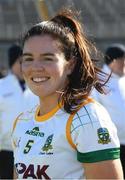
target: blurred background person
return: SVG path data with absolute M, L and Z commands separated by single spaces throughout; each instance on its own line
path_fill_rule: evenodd
M 13 44 L 9 47 L 8 52 L 8 62 L 10 71 L 9 75 L 13 75 L 11 74 L 15 75 L 15 76 L 17 79 L 19 83 L 19 84 L 23 91 L 25 90 L 25 82 L 22 75 L 20 65 L 20 61 L 22 57 L 22 49 L 20 45 L 16 44 Z
M 2 70 L 1 72 L 0 70 L 0 79 L 4 77 L 5 75 Z
M 1 70 L 0 72 L 0 79 L 4 77 L 4 76 Z
M 0 79 L 6 76 L 7 74 L 7 68 L 6 68 L 3 66 L 1 66 L 0 69 Z
M 111 117 L 117 128 L 118 134 L 120 140 L 121 146 L 121 160 L 123 168 L 124 174 L 124 178 L 125 176 L 125 46 L 121 44 L 113 44 L 108 47 L 107 48 L 105 52 L 105 59 L 104 57 L 105 64 L 104 64 L 102 69 L 103 71 L 104 72 L 108 74 L 112 73 L 108 83 L 108 91 L 106 95 L 103 95 L 99 93 L 94 89 L 93 93 L 92 91 L 92 96 L 105 107 L 108 111 Z
M 20 67 L 20 59 L 22 55 L 22 50 L 20 46 L 16 44 L 13 44 L 8 50 L 8 58 L 9 70 L 8 75 L 0 79 L 0 129 L 0 157 L 0 178 L 3 179 L 12 179 L 13 177 L 13 153 L 11 143 L 11 130 L 13 122 L 13 121 L 17 116 L 20 112 L 22 112 L 24 104 L 23 96 L 24 82 L 21 74 Z

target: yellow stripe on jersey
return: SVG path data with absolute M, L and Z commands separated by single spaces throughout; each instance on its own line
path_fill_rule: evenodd
M 75 113 L 71 115 L 70 116 L 67 122 L 66 127 L 66 136 L 69 143 L 74 149 L 76 149 L 76 145 L 73 143 L 70 131 L 71 126 L 73 118 L 75 115 Z
M 13 126 L 12 133 L 13 133 L 16 126 L 17 122 L 19 119 L 19 117 L 24 113 L 19 114 L 19 115 L 15 120 L 13 124 Z
M 62 106 L 61 103 L 56 106 L 56 107 L 46 114 L 41 116 L 39 115 L 40 111 L 40 107 L 37 108 L 35 116 L 36 121 L 40 122 L 45 121 L 52 117 Z
M 12 141 L 12 146 L 14 150 L 16 148 L 16 144 L 15 141 Z
M 71 131 L 70 133 L 71 129 L 71 125 L 73 120 L 73 116 L 74 117 L 76 113 L 74 113 L 70 115 L 66 125 L 66 136 L 69 143 L 72 147 L 72 148 L 76 149 L 76 145 L 74 144 L 71 136 Z M 87 98 L 81 106 L 80 108 L 86 105 L 87 104 L 89 104 L 91 102 L 97 102 L 95 100 L 91 98 Z

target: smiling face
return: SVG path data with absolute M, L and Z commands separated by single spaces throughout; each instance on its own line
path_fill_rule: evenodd
M 48 35 L 44 35 L 42 36 L 34 36 L 25 41 L 23 52 L 22 65 L 22 72 L 27 83 L 30 89 L 38 96 L 42 99 L 49 97 L 57 97 L 60 95 L 55 91 L 59 91 L 64 88 L 67 82 L 67 75 L 71 73 L 71 69 L 70 62 L 72 61 L 66 61 L 64 54 L 60 49 L 58 43 L 59 45 L 59 42 Z

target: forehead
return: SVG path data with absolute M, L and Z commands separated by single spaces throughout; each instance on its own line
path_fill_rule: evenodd
M 60 51 L 59 45 L 61 44 L 59 40 L 56 39 L 49 35 L 39 35 L 31 37 L 29 39 L 25 41 L 24 45 L 23 52 L 32 51 L 32 52 L 35 51 L 39 52 L 40 51 L 46 52 L 46 51 L 50 52 L 48 51 L 53 52 L 51 51 L 55 52 Z

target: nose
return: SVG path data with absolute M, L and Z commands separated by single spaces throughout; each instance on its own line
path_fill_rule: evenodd
M 34 61 L 32 65 L 32 69 L 34 70 L 38 70 L 36 71 L 40 70 L 44 70 L 45 69 L 44 64 L 40 61 Z

